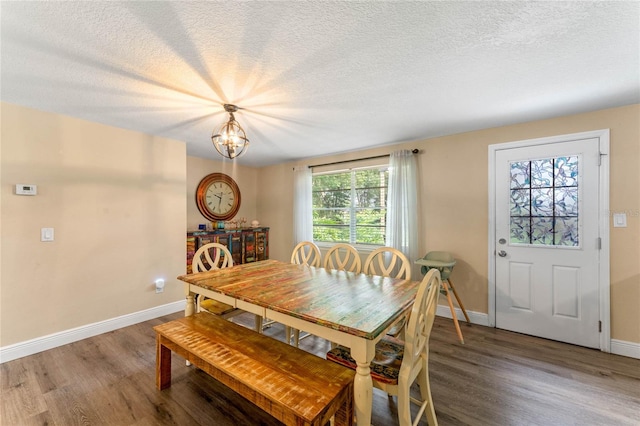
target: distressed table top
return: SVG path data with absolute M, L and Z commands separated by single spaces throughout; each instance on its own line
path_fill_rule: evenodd
M 374 339 L 399 318 L 405 314 L 414 301 L 419 282 L 333 270 L 286 263 L 275 260 L 267 260 L 222 269 L 179 276 L 178 279 L 187 283 L 314 323 L 368 339 Z

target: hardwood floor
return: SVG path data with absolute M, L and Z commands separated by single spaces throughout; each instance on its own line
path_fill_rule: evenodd
M 440 425 L 640 425 L 640 360 L 602 353 L 598 351 L 480 326 L 463 327 L 465 345 L 459 344 L 451 320 L 437 317 L 431 339 L 430 376 L 435 408 Z M 174 355 L 172 387 L 162 392 L 155 389 L 155 344 L 152 326 L 180 317 L 182 313 L 176 313 L 0 365 L 1 398 L 0 424 L 4 426 L 45 425 L 275 425 L 280 424 L 194 367 L 186 367 L 180 358 Z M 373 423 L 377 426 L 397 425 L 395 399 L 389 400 L 384 393 L 374 389 Z M 301 347 L 322 356 L 329 348 L 328 342 L 311 335 L 301 342 Z M 265 332 L 283 338 L 283 326 L 275 325 Z M 254 317 L 244 314 L 233 320 L 252 326 Z

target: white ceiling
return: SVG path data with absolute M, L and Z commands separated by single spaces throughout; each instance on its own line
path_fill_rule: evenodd
M 227 117 L 221 105 L 230 102 L 244 109 L 235 114 L 251 141 L 250 150 L 239 160 L 241 164 L 257 166 L 570 114 L 640 102 L 640 2 L 459 2 L 313 1 L 131 2 L 91 1 L 49 2 L 1 1 L 1 100 L 186 142 L 189 155 L 221 160 L 211 144 L 211 130 Z

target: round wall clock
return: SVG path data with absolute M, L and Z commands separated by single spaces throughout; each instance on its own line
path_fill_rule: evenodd
M 199 210 L 203 216 L 212 221 L 221 220 L 227 220 L 233 218 L 239 210 L 241 200 L 241 196 L 239 188 L 235 181 L 228 175 L 221 173 L 213 173 L 204 177 L 198 185 L 196 192 L 196 203 Z

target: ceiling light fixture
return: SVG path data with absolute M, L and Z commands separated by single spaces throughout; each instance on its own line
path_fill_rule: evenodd
M 232 114 L 238 110 L 237 106 L 230 104 L 224 104 L 224 108 L 229 114 L 229 121 L 223 124 L 214 130 L 211 138 L 214 146 L 220 155 L 227 158 L 232 159 L 240 156 L 247 150 L 249 143 L 245 132 L 235 119 L 234 114 Z

